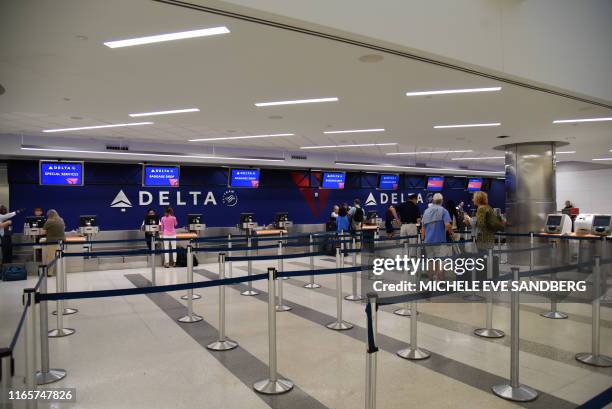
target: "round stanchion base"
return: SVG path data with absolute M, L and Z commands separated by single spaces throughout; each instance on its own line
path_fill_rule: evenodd
M 400 308 L 393 311 L 394 314 L 399 316 L 410 317 L 412 314 L 411 309 L 407 308 Z M 417 311 L 417 315 L 419 314 Z
M 78 309 L 72 308 L 64 308 L 64 313 L 61 315 L 70 315 L 74 314 L 78 312 Z M 53 315 L 57 315 L 57 311 L 55 309 L 52 313 Z
M 345 300 L 352 301 L 359 301 L 363 300 L 363 298 L 356 294 L 352 294 L 344 297 Z
M 410 360 L 423 360 L 428 358 L 432 355 L 429 351 L 421 348 L 414 348 L 410 347 L 397 351 L 396 354 L 402 358 Z
M 463 297 L 464 300 L 474 302 L 480 302 L 485 300 L 485 298 L 481 296 L 475 294 L 471 294 Z
M 593 355 L 592 353 L 588 353 L 579 353 L 575 355 L 575 359 L 585 364 L 598 367 L 612 367 L 612 358 L 605 355 Z
M 255 296 L 260 294 L 260 293 L 254 290 L 246 290 L 242 292 L 241 291 L 240 295 L 245 296 Z
M 501 330 L 490 328 L 481 328 L 474 330 L 474 334 L 480 337 L 489 338 L 501 338 L 505 336 L 505 333 Z
M 275 381 L 271 381 L 270 379 L 266 379 L 254 383 L 253 386 L 254 390 L 260 393 L 268 395 L 276 395 L 286 393 L 292 390 L 294 386 L 293 382 L 286 379 L 279 379 Z
M 493 393 L 498 396 L 504 399 L 512 401 L 521 402 L 527 402 L 535 400 L 538 396 L 538 392 L 533 389 L 529 387 L 524 385 L 520 385 L 515 388 L 508 384 L 504 384 L 500 385 L 496 385 L 491 388 Z
M 351 324 L 345 321 L 335 321 L 333 322 L 328 324 L 325 326 L 329 329 L 338 331 L 349 330 L 353 328 L 353 324 Z
M 540 312 L 540 316 L 550 319 L 567 319 L 568 315 L 564 313 L 557 311 L 550 311 L 541 313 Z
M 60 329 L 54 329 L 49 331 L 48 333 L 48 337 L 53 338 L 57 338 L 69 336 L 75 333 L 76 331 L 75 329 L 67 328 L 64 328 Z
M 309 289 L 316 289 L 322 287 L 318 284 L 314 283 L 308 283 L 303 286 L 303 287 Z
M 209 344 L 205 347 L 208 349 L 216 351 L 224 351 L 231 350 L 237 347 L 238 343 L 234 341 L 227 339 L 226 339 L 222 341 L 216 341 Z
M 193 293 L 191 298 L 192 300 L 201 299 L 201 295 Z M 182 300 L 188 300 L 189 298 L 189 296 L 188 295 L 184 295 L 179 298 Z
M 289 311 L 293 308 L 287 305 L 283 304 L 281 305 L 277 305 L 275 306 L 275 310 L 278 312 L 284 312 Z
M 61 369 L 57 369 L 53 368 L 55 369 L 50 369 L 46 372 L 37 371 L 36 376 L 36 381 L 38 385 L 43 385 L 52 383 L 60 380 L 64 378 L 67 374 L 65 370 Z
M 187 323 L 193 323 L 198 322 L 203 320 L 204 319 L 200 316 L 196 314 L 192 314 L 191 316 L 187 315 L 177 319 L 178 322 Z
M 287 280 L 290 278 L 288 277 L 280 277 L 277 279 L 282 280 Z

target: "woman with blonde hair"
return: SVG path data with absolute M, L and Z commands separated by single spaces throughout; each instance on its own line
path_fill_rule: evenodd
M 504 230 L 505 225 L 496 215 L 494 211 L 488 203 L 488 196 L 486 192 L 478 191 L 473 195 L 473 203 L 477 208 L 475 220 L 476 240 L 476 245 L 479 251 L 486 250 L 493 247 L 495 240 L 495 234 L 497 231 Z

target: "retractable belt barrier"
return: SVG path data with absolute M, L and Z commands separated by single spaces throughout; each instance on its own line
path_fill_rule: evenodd
M 493 253 L 498 254 L 504 254 L 521 252 L 530 251 L 535 251 L 546 250 L 544 249 L 550 250 L 553 246 L 549 244 L 537 247 L 523 248 L 515 249 L 497 250 L 493 250 Z
M 271 260 L 284 259 L 299 258 L 312 256 L 323 255 L 327 255 L 323 252 L 309 252 L 307 253 L 286 254 L 282 255 L 273 255 L 251 256 L 236 256 L 226 257 L 226 261 L 237 261 L 260 260 Z

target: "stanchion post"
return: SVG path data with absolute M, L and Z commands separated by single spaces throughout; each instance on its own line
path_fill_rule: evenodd
M 417 299 L 410 302 L 411 306 L 410 308 L 411 312 L 410 319 L 410 343 L 407 348 L 397 351 L 397 355 L 404 359 L 413 360 L 421 360 L 429 358 L 431 354 L 428 350 L 418 347 L 417 339 L 418 321 L 418 314 Z M 420 280 L 419 273 L 417 270 L 413 276 L 413 283 L 415 284 L 415 288 L 417 288 Z
M 534 232 L 531 232 L 529 233 L 530 237 L 530 242 L 529 261 L 530 271 L 533 271 L 534 265 L 534 257 L 533 253 L 534 243 Z
M 75 329 L 63 327 L 63 318 L 64 314 L 58 313 L 60 311 L 64 311 L 64 300 L 56 300 L 56 315 L 57 328 L 48 332 L 48 337 L 55 338 L 68 336 L 75 333 Z M 64 270 L 65 266 L 63 262 L 63 250 L 56 250 L 56 293 L 61 293 L 65 292 L 65 281 L 63 276 L 65 272 Z
M 228 257 L 231 257 L 232 255 L 232 237 L 230 232 L 228 235 Z M 233 276 L 233 267 L 232 262 L 231 260 L 227 262 L 228 266 L 228 274 L 231 279 Z
M 354 327 L 353 325 L 343 320 L 342 315 L 342 278 L 341 273 L 336 273 L 336 293 L 337 313 L 336 320 L 326 325 L 327 328 L 334 330 L 348 330 Z M 340 269 L 342 264 L 341 255 L 341 248 L 336 246 L 336 268 Z
M 38 385 L 42 385 L 47 384 L 61 380 L 67 375 L 65 369 L 50 368 L 49 348 L 48 311 L 48 303 L 46 300 L 39 303 L 40 318 L 39 316 L 40 332 L 39 330 L 41 349 L 40 347 L 41 370 L 36 373 L 36 380 Z M 41 283 L 38 291 L 42 294 L 47 294 L 47 266 L 41 265 L 38 270 Z
M 287 379 L 279 378 L 277 371 L 276 318 L 275 300 L 276 284 L 276 270 L 273 268 L 268 268 L 268 325 L 269 347 L 269 371 L 268 378 L 255 382 L 253 386 L 254 390 L 260 393 L 268 395 L 275 395 L 288 392 L 293 389 L 294 383 Z
M 24 336 L 25 346 L 25 389 L 29 391 L 34 391 L 37 389 L 36 376 L 36 363 L 37 359 L 36 344 L 36 325 L 37 317 L 36 294 L 35 289 L 29 288 L 24 290 L 23 297 L 23 304 L 28 307 L 26 316 Z M 37 401 L 34 399 L 28 399 L 26 405 L 27 408 L 37 408 Z
M 62 263 L 63 277 L 63 291 L 66 292 L 68 291 L 68 281 L 67 276 L 66 259 L 63 255 L 64 255 L 66 246 L 63 241 L 59 241 L 60 252 L 62 252 L 62 257 L 57 263 Z M 71 315 L 77 313 L 78 309 L 69 307 L 66 301 L 64 301 L 63 315 Z M 52 312 L 53 316 L 57 314 L 57 310 Z
M 492 390 L 494 394 L 500 397 L 511 401 L 522 402 L 527 402 L 535 400 L 538 396 L 538 392 L 528 386 L 520 384 L 519 377 L 519 355 L 520 351 L 519 346 L 520 337 L 519 332 L 520 305 L 519 294 L 519 290 L 511 292 L 511 349 L 510 353 L 511 357 L 510 368 L 510 382 L 493 386 Z M 519 283 L 520 279 L 519 268 L 513 266 L 511 269 L 513 277 L 513 281 Z
M 586 364 L 599 367 L 612 367 L 612 358 L 600 353 L 600 302 L 602 294 L 601 293 L 601 273 L 600 256 L 596 256 L 593 274 L 593 286 L 592 317 L 592 340 L 591 351 L 590 353 L 586 352 L 576 354 L 575 358 L 579 361 Z
M 0 360 L 0 393 L 2 397 L 8 396 L 8 391 L 12 389 L 12 354 L 8 348 L 0 348 L 0 352 L 2 353 Z M 10 404 L 7 409 L 11 409 Z
M 156 286 L 156 253 L 155 255 L 156 247 L 156 237 L 154 232 L 151 237 L 151 245 L 149 257 L 150 261 L 151 269 L 151 280 L 152 286 Z
M 403 307 L 397 309 L 392 312 L 395 314 L 401 316 L 407 317 L 411 316 L 411 312 L 409 302 L 405 302 Z M 408 257 L 409 253 L 409 243 L 407 238 L 407 241 L 403 243 L 403 248 L 404 254 L 407 258 Z M 405 273 L 405 278 L 407 282 L 410 276 L 410 273 L 406 268 Z
M 347 301 L 359 301 L 363 299 L 358 293 L 358 282 L 357 284 L 358 278 L 357 271 L 353 271 L 351 276 L 352 280 L 351 285 L 352 283 L 352 293 L 344 297 Z M 357 266 L 357 254 L 356 239 L 357 238 L 353 237 L 351 242 L 352 260 L 352 265 L 353 267 Z
M 377 349 L 371 350 L 369 344 L 366 353 L 366 368 L 365 391 L 365 409 L 376 409 L 377 376 Z M 376 346 L 377 328 L 377 295 L 374 293 L 368 293 L 368 301 L 372 319 L 372 336 L 374 344 Z
M 499 338 L 504 337 L 505 333 L 501 330 L 493 328 L 492 322 L 493 318 L 493 294 L 490 290 L 487 294 L 486 308 L 485 327 L 474 330 L 474 334 L 481 337 L 490 338 Z M 493 248 L 489 248 L 487 256 L 487 279 L 492 281 L 493 277 L 494 262 Z
M 311 254 L 309 260 L 310 268 L 311 272 L 314 272 L 315 266 L 314 261 L 314 257 L 311 253 L 314 253 L 314 245 L 313 234 L 309 234 L 309 251 Z M 315 283 L 315 277 L 313 273 L 310 277 L 309 282 L 304 285 L 305 288 L 310 289 L 314 289 L 322 287 L 320 285 Z
M 278 285 L 278 294 L 277 303 L 275 307 L 277 312 L 284 312 L 288 311 L 293 308 L 284 304 L 283 287 L 283 280 L 279 278 Z M 284 272 L 284 261 L 282 257 L 283 255 L 283 241 L 279 239 L 278 244 L 278 251 L 277 253 L 279 257 L 278 260 L 278 272 Z
M 237 347 L 238 343 L 227 338 L 225 332 L 226 317 L 225 310 L 225 285 L 219 285 L 219 315 L 218 340 L 207 345 L 208 349 L 216 351 L 225 351 L 233 349 Z M 225 279 L 225 253 L 219 253 L 219 279 Z
M 187 278 L 187 283 L 194 283 L 193 268 L 193 247 L 190 242 L 187 247 L 186 252 L 187 250 L 187 272 L 186 270 Z M 189 289 L 186 294 L 180 297 L 183 300 L 187 300 L 190 298 L 193 300 L 201 298 L 201 295 L 194 293 L 193 289 Z
M 552 319 L 568 319 L 568 314 L 558 311 L 557 306 L 557 301 L 554 293 L 551 293 L 550 298 L 550 310 L 545 312 L 540 313 L 541 317 Z M 557 256 L 556 251 L 556 243 L 552 242 L 550 254 L 551 264 Z M 550 281 L 556 281 L 557 277 L 556 273 L 552 273 L 550 276 Z
M 241 292 L 241 295 L 246 296 L 252 296 L 259 295 L 259 292 L 253 289 L 252 281 L 249 281 L 247 285 L 248 287 L 247 289 Z M 252 238 L 250 233 L 247 233 L 247 256 L 250 258 L 251 256 Z M 250 277 L 252 274 L 252 259 L 247 259 L 247 273 Z
M 179 322 L 186 323 L 193 323 L 197 322 L 202 321 L 203 318 L 193 312 L 193 300 L 195 299 L 195 295 L 193 293 L 193 288 L 188 288 L 186 298 L 187 302 L 187 315 L 177 319 Z M 193 283 L 193 258 L 192 247 L 190 243 L 187 248 L 187 275 L 189 283 Z

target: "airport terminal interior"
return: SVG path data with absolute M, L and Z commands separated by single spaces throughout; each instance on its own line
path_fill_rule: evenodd
M 605 0 L 454 0 L 424 1 L 130 0 L 23 0 L 0 2 L 0 374 L 1 408 L 347 409 L 351 408 L 514 409 L 612 408 L 612 12 L 612 2 Z

